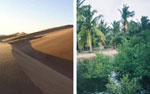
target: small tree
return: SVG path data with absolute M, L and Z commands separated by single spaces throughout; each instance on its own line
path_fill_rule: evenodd
M 91 94 L 95 92 L 101 92 L 106 90 L 107 89 L 105 85 L 108 83 L 108 75 L 110 75 L 113 69 L 112 62 L 111 63 L 112 58 L 108 57 L 105 56 L 99 53 L 96 53 L 97 58 L 94 60 L 89 60 L 78 62 L 77 73 L 77 89 L 79 94 Z

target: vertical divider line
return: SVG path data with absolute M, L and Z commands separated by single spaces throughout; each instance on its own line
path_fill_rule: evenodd
M 77 22 L 76 17 L 77 19 L 76 15 L 77 13 L 76 6 L 76 2 L 78 1 L 74 0 L 73 3 L 73 17 L 74 15 L 73 20 L 74 28 L 73 35 L 74 33 L 73 38 L 74 39 L 73 42 L 74 53 L 73 57 L 74 55 L 73 62 L 74 60 L 73 65 L 73 94 L 77 94 L 77 43 L 76 39 L 77 37 L 77 33 L 76 28 L 77 30 L 77 26 L 76 23 L 77 25 L 76 20 Z

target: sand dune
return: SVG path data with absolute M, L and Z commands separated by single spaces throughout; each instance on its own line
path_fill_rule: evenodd
M 72 25 L 68 25 L 66 26 L 58 27 L 41 31 L 29 34 L 21 35 L 22 36 L 10 37 L 5 39 L 7 43 L 11 44 L 12 49 L 11 52 L 14 58 L 18 63 L 18 64 L 22 69 L 23 72 L 30 78 L 29 80 L 34 83 L 32 87 L 37 87 L 37 89 L 42 93 L 38 93 L 40 94 L 44 93 L 45 94 L 72 94 L 73 90 L 73 85 L 72 81 L 73 75 L 73 27 Z M 28 94 L 39 94 L 37 93 L 25 93 Z M 14 93 L 17 94 L 21 94 L 19 93 Z
M 74 28 L 70 28 L 68 29 L 60 30 L 56 32 L 53 32 L 44 36 L 43 37 L 43 38 L 38 39 L 34 40 L 30 40 L 32 41 L 30 42 L 33 48 L 35 48 L 35 49 L 40 51 L 44 53 L 46 53 L 50 55 L 56 56 L 61 58 L 69 60 L 73 60 L 73 31 L 72 33 L 73 29 Z
M 59 27 L 51 29 L 48 29 L 44 31 L 42 31 L 35 33 L 29 34 L 18 38 L 18 36 L 15 41 L 14 39 L 9 41 L 11 44 L 20 50 L 32 57 L 47 65 L 58 72 L 59 72 L 68 77 L 72 79 L 73 77 L 73 41 L 73 26 L 62 26 L 64 27 Z
M 14 38 L 23 36 L 27 33 L 21 32 L 19 33 L 17 33 L 9 35 L 4 35 L 0 36 L 0 41 L 4 42 L 7 41 L 14 39 Z

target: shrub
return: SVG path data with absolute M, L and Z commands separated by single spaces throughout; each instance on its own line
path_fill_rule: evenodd
M 140 88 L 140 87 L 137 82 L 138 82 L 136 78 L 134 78 L 130 80 L 128 76 L 128 74 L 122 76 L 124 77 L 120 79 L 120 84 L 119 85 L 114 83 L 114 81 L 110 79 L 108 84 L 105 86 L 109 89 L 107 90 L 110 90 L 110 93 L 113 94 L 136 94 L 136 93 Z
M 114 62 L 115 62 L 115 66 L 116 72 L 120 73 L 119 74 L 118 78 L 122 78 L 125 74 L 129 73 L 129 77 L 130 79 L 135 78 L 140 78 L 142 79 L 138 81 L 142 84 L 143 89 L 150 90 L 150 80 L 147 79 L 150 79 L 150 48 L 150 31 L 142 31 L 142 32 L 138 34 L 129 40 L 124 41 L 123 44 L 121 44 L 119 48 L 119 53 L 117 57 L 116 55 Z
M 77 86 L 78 94 L 86 94 L 91 93 L 98 92 L 106 90 L 106 86 L 105 86 L 108 82 L 108 76 L 112 71 L 113 68 L 112 67 L 111 58 L 110 58 L 98 53 L 96 53 L 97 58 L 92 60 L 87 60 L 80 62 L 78 62 L 77 73 L 77 84 L 78 82 Z

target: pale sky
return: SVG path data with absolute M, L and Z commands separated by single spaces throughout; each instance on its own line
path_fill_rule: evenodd
M 26 32 L 28 33 L 37 31 L 53 27 L 63 25 L 69 24 L 73 24 L 73 0 L 0 0 L 0 35 L 3 34 L 10 34 L 18 32 Z
M 103 14 L 105 21 L 109 23 L 109 24 L 113 22 L 115 20 L 119 20 L 121 19 L 121 15 L 119 11 L 117 10 L 120 9 L 123 7 L 123 4 L 127 4 L 129 7 L 130 5 L 129 10 L 134 11 L 135 11 L 135 16 L 131 19 L 135 21 L 136 21 L 140 20 L 141 16 L 148 16 L 149 19 L 150 17 L 150 0 L 86 0 L 84 4 L 87 5 L 87 4 L 91 4 L 92 8 L 92 9 L 96 9 L 98 11 L 97 15 L 102 14 Z

